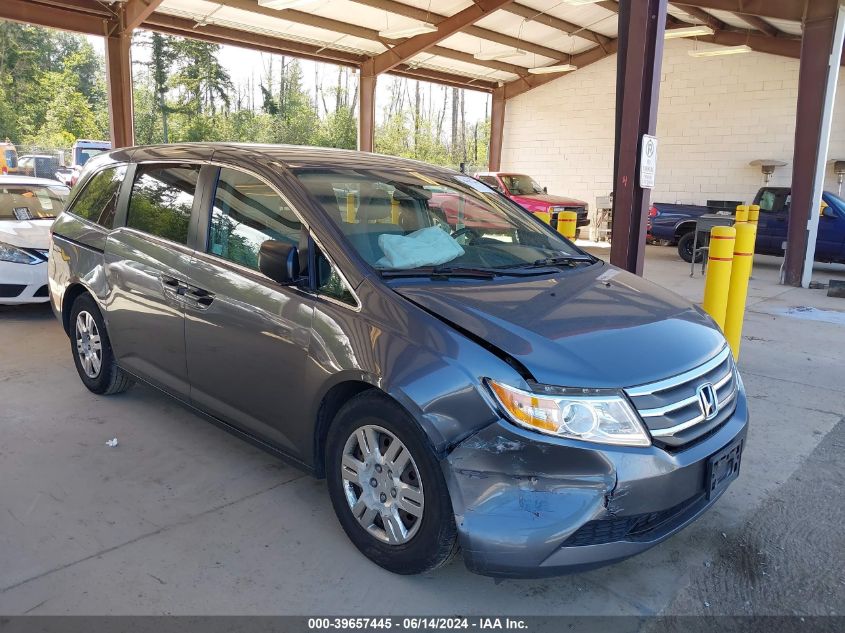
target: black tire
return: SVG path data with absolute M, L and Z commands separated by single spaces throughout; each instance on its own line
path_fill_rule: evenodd
M 573 239 L 574 240 L 572 241 L 581 239 L 581 229 L 579 228 L 577 228 Z
M 82 294 L 74 302 L 71 309 L 69 326 L 71 351 L 77 371 L 84 385 L 95 394 L 110 395 L 120 393 L 125 391 L 134 384 L 134 380 L 125 372 L 116 363 L 104 321 L 101 313 L 94 299 L 89 294 Z M 90 376 L 78 351 L 77 341 L 80 336 L 79 322 L 81 313 L 85 322 L 85 315 L 90 315 L 96 327 L 96 331 L 99 336 L 100 344 L 99 357 L 100 361 L 99 370 Z
M 447 563 L 458 552 L 457 531 L 449 494 L 443 474 L 425 435 L 402 407 L 381 393 L 369 390 L 353 398 L 341 408 L 330 427 L 326 447 L 326 476 L 331 500 L 340 524 L 354 545 L 369 559 L 386 570 L 403 575 L 417 574 L 432 570 Z M 342 461 L 347 448 L 347 442 L 357 430 L 366 426 L 376 426 L 388 431 L 400 440 L 409 453 L 417 469 L 424 500 L 422 514 L 415 532 L 408 541 L 400 544 L 393 544 L 380 540 L 366 529 L 353 514 L 341 468 Z M 392 440 L 384 435 L 378 439 Z M 384 450 L 389 453 L 389 443 Z
M 688 263 L 691 263 L 693 258 L 693 249 L 695 233 L 692 231 L 681 236 L 677 246 L 678 252 L 681 258 Z M 696 263 L 701 262 L 702 254 L 700 251 L 696 257 Z

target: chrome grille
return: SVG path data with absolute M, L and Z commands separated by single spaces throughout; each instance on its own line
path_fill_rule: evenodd
M 663 445 L 669 448 L 679 448 L 696 440 L 721 426 L 735 411 L 738 382 L 730 348 L 726 346 L 713 359 L 694 369 L 671 378 L 631 388 L 625 390 L 647 426 L 656 444 Z M 711 385 L 718 406 L 709 416 L 705 414 L 700 391 L 707 384 Z

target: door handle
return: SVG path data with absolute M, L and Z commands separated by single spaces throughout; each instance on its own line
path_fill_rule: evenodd
M 177 295 L 184 295 L 187 290 L 187 286 L 179 280 L 173 277 L 161 273 L 160 278 L 161 282 L 165 290 L 173 293 Z
M 190 299 L 198 309 L 207 309 L 213 302 L 215 297 L 213 293 L 201 288 L 191 286 L 186 288 L 186 298 Z

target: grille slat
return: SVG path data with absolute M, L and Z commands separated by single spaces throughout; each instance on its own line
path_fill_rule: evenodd
M 683 373 L 675 377 L 627 389 L 627 393 L 648 427 L 656 443 L 672 449 L 678 449 L 709 433 L 725 422 L 733 414 L 738 385 L 730 349 L 726 347 L 713 358 L 695 369 Z M 698 388 L 708 383 L 712 384 L 718 404 L 716 415 L 707 420 L 699 403 Z

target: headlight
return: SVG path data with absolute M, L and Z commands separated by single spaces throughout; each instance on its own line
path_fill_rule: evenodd
M 485 380 L 508 418 L 520 426 L 554 436 L 608 444 L 635 446 L 650 446 L 650 438 L 636 414 L 619 390 L 565 388 L 536 385 L 536 391 L 529 392 L 487 379 Z
M 40 259 L 15 246 L 0 241 L 0 261 L 24 264 L 35 264 L 40 262 Z

